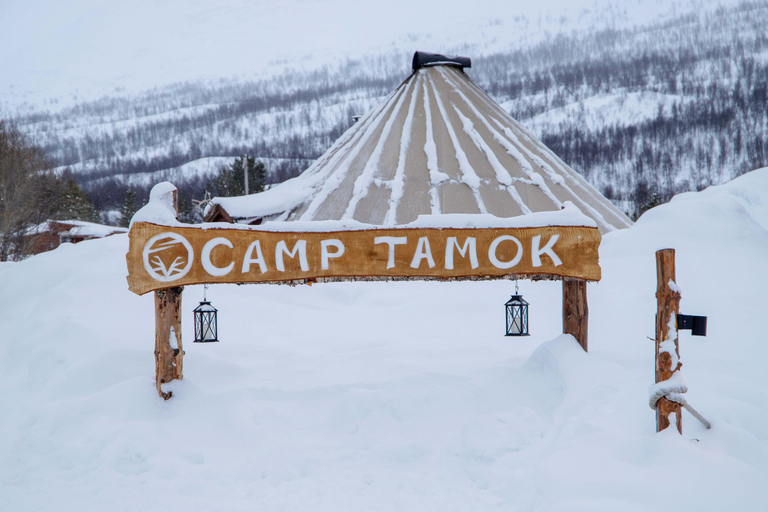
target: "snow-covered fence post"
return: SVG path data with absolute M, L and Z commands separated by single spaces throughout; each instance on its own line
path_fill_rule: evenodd
M 573 335 L 584 350 L 588 353 L 588 314 L 587 291 L 587 281 L 582 279 L 563 278 L 562 282 L 563 302 L 563 333 Z
M 661 249 L 656 252 L 657 280 L 656 352 L 655 363 L 655 380 L 657 384 L 672 379 L 675 372 L 679 372 L 681 365 L 679 355 L 679 351 L 676 321 L 679 314 L 679 306 L 681 295 L 676 285 L 675 268 L 675 249 Z M 657 432 L 666 429 L 670 424 L 669 416 L 674 413 L 678 430 L 682 435 L 682 423 L 681 404 L 661 396 L 656 403 L 656 414 Z M 674 353 L 670 350 L 674 345 Z M 681 388 L 678 392 L 684 392 Z M 681 373 L 677 376 L 682 377 Z
M 155 291 L 155 344 L 156 384 L 159 396 L 167 400 L 172 396 L 172 391 L 163 391 L 162 386 L 169 383 L 175 379 L 183 379 L 183 350 L 181 336 L 181 303 L 183 287 L 173 287 Z

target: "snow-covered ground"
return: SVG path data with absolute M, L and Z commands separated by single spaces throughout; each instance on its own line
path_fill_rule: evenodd
M 193 344 L 191 311 L 203 297 L 201 287 L 188 287 L 184 294 L 185 377 L 168 403 L 157 397 L 154 382 L 152 294 L 137 297 L 126 290 L 126 235 L 62 247 L 19 263 L 0 263 L 0 510 L 133 511 L 371 510 L 436 511 L 518 510 L 557 511 L 725 510 L 762 511 L 768 502 L 768 391 L 765 297 L 768 281 L 768 176 L 767 167 L 722 186 L 683 195 L 646 213 L 632 228 L 605 236 L 601 249 L 602 282 L 590 285 L 590 353 L 584 354 L 572 338 L 561 336 L 560 284 L 522 281 L 519 288 L 531 305 L 531 337 L 520 339 L 503 337 L 503 304 L 514 289 L 510 282 L 416 283 L 341 283 L 310 286 L 215 286 L 207 296 L 220 311 L 220 344 Z M 708 337 L 681 336 L 681 356 L 690 390 L 686 397 L 714 426 L 708 431 L 685 412 L 683 437 L 671 429 L 657 435 L 647 395 L 654 373 L 655 251 L 665 246 L 677 249 L 677 282 L 682 290 L 681 312 L 709 316 Z

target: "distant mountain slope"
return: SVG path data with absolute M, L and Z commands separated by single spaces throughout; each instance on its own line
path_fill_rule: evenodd
M 562 33 L 513 50 L 491 51 L 470 46 L 453 49 L 474 58 L 468 74 L 576 170 L 628 211 L 650 200 L 654 193 L 664 200 L 675 193 L 723 182 L 746 171 L 768 164 L 768 61 L 768 1 L 762 0 L 710 11 L 690 12 L 665 17 L 663 22 L 628 28 Z M 16 111 L 15 121 L 44 148 L 58 167 L 69 167 L 103 209 L 121 203 L 127 184 L 146 189 L 161 176 L 172 176 L 186 196 L 201 197 L 206 173 L 216 171 L 209 159 L 246 153 L 267 159 L 272 181 L 281 181 L 300 172 L 352 124 L 352 115 L 365 113 L 410 73 L 410 51 L 396 50 L 358 59 L 338 60 L 305 72 L 297 68 L 263 79 L 180 83 L 134 95 L 114 96 L 48 111 L 37 108 Z
M 330 63 L 398 50 L 413 51 L 414 46 L 440 52 L 462 47 L 474 56 L 533 45 L 556 33 L 580 30 L 593 32 L 607 28 L 620 29 L 654 21 L 665 20 L 687 10 L 711 11 L 721 4 L 736 4 L 739 0 L 546 0 L 511 3 L 507 0 L 390 0 L 384 4 L 354 0 L 217 0 L 213 2 L 191 2 L 187 0 L 68 0 L 0 1 L 0 109 L 25 104 L 57 109 L 108 95 L 130 94 L 181 82 L 236 77 L 243 80 L 262 79 L 289 69 L 312 71 Z
M 644 201 L 655 192 L 667 201 L 673 194 L 723 182 L 768 163 L 768 32 L 768 2 L 752 2 L 706 15 L 692 13 L 663 24 L 622 31 L 608 31 L 584 37 L 561 37 L 527 51 L 478 59 L 478 80 L 500 99 L 508 98 L 504 105 L 516 116 L 541 135 L 542 141 L 611 198 Z

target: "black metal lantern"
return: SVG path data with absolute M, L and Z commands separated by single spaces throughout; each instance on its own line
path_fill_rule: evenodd
M 516 293 L 505 303 L 506 319 L 506 336 L 528 336 L 528 309 L 529 303 L 522 298 L 522 296 Z
M 199 306 L 194 309 L 195 331 L 195 338 L 194 342 L 218 342 L 217 333 L 217 309 L 207 300 L 204 293 L 204 299 Z M 204 287 L 207 289 L 207 285 Z

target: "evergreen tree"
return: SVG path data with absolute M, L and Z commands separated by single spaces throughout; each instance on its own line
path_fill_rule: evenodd
M 135 191 L 131 189 L 128 189 L 122 206 L 120 210 L 120 218 L 118 224 L 121 227 L 128 227 L 133 216 L 139 208 L 137 204 Z
M 640 210 L 639 215 L 641 215 L 647 211 L 659 205 L 664 203 L 663 199 L 659 193 L 653 193 L 646 203 L 645 203 L 640 206 Z
M 244 159 L 242 156 L 235 159 L 233 163 L 228 166 L 222 167 L 214 178 L 208 182 L 208 188 L 214 195 L 228 197 L 245 195 L 244 168 Z M 249 194 L 251 194 L 263 191 L 266 184 L 266 170 L 263 162 L 255 160 L 255 157 L 247 157 L 248 169 Z
M 59 195 L 59 204 L 58 211 L 54 216 L 61 220 L 77 220 L 93 222 L 99 222 L 99 215 L 97 210 L 85 192 L 80 188 L 72 177 L 67 177 L 57 182 L 60 188 Z

